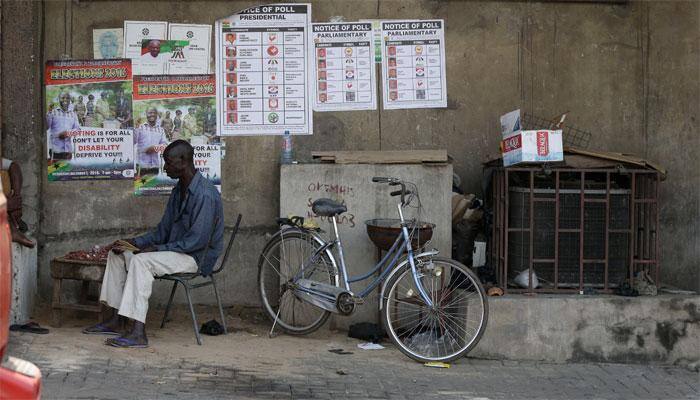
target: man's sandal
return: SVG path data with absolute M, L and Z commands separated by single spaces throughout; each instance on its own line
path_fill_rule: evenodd
M 145 348 L 149 347 L 148 343 L 142 344 L 135 341 L 131 339 L 123 337 L 118 337 L 116 338 L 112 338 L 105 340 L 105 344 L 113 347 L 122 348 Z
M 120 333 L 115 331 L 100 323 L 99 323 L 95 325 L 84 329 L 82 331 L 83 334 L 102 335 L 116 335 L 116 336 L 120 335 Z

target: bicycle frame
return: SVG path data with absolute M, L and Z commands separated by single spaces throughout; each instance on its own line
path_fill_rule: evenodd
M 339 268 L 343 278 L 343 283 L 345 288 L 348 292 L 353 293 L 350 287 L 350 283 L 358 282 L 366 280 L 379 270 L 386 264 L 387 268 L 385 269 L 360 292 L 356 296 L 364 299 L 394 271 L 396 266 L 405 264 L 397 262 L 405 249 L 408 255 L 407 260 L 410 264 L 414 281 L 421 297 L 429 307 L 434 306 L 432 302 L 420 281 L 416 265 L 414 253 L 411 244 L 409 230 L 402 211 L 402 205 L 400 202 L 397 207 L 401 222 L 402 234 L 398 236 L 390 249 L 378 263 L 369 271 L 362 275 L 354 277 L 349 277 L 347 271 L 342 244 L 338 230 L 336 218 L 332 218 L 332 222 L 335 238 L 330 242 L 325 243 L 309 260 L 313 262 L 316 257 L 328 249 L 337 246 L 338 254 L 340 260 L 340 264 Z M 304 268 L 303 265 L 299 273 L 303 276 L 297 275 L 294 279 L 303 278 Z

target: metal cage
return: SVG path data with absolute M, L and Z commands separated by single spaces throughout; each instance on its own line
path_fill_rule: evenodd
M 641 169 L 576 169 L 531 167 L 533 168 L 498 168 L 493 171 L 491 204 L 493 212 L 492 238 L 490 252 L 491 262 L 496 268 L 499 285 L 507 292 L 580 292 L 588 287 L 607 294 L 627 279 L 631 281 L 636 271 L 646 270 L 659 282 L 659 217 L 658 194 L 660 175 L 657 171 Z M 511 280 L 521 271 L 528 271 L 528 288 L 514 287 Z M 534 270 L 539 281 L 539 287 L 532 288 Z

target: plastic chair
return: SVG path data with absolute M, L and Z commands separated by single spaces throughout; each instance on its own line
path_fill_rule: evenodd
M 218 267 L 214 268 L 209 276 L 202 275 L 201 270 L 201 266 L 198 266 L 198 271 L 195 273 L 179 273 L 159 276 L 155 279 L 173 281 L 173 285 L 169 300 L 167 304 L 160 328 L 164 328 L 177 287 L 179 282 L 185 289 L 187 299 L 193 323 L 193 327 L 198 345 L 202 344 L 201 338 L 195 313 L 190 294 L 190 290 L 211 285 L 213 286 L 225 334 L 228 334 L 226 322 L 220 298 L 215 281 L 215 274 L 219 273 L 225 265 L 229 255 L 233 243 L 241 222 L 242 215 L 238 214 L 236 222 L 230 237 L 223 257 Z M 210 279 L 207 281 L 193 284 L 191 281 L 199 277 L 206 279 Z M 213 236 L 218 220 L 218 218 L 213 225 L 210 241 Z M 208 242 L 207 249 L 210 247 Z

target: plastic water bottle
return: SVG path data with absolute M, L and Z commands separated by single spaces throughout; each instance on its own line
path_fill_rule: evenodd
M 280 160 L 281 164 L 291 164 L 293 160 L 293 155 L 292 138 L 290 133 L 288 130 L 284 132 L 283 143 L 282 151 Z

